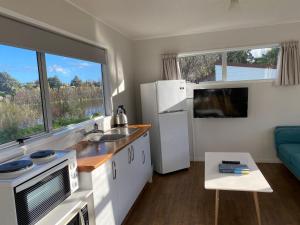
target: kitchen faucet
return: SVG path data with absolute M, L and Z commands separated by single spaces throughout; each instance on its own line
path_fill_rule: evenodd
M 89 131 L 87 133 L 85 129 L 82 129 L 78 131 L 83 134 L 85 136 L 86 136 L 93 133 L 102 133 L 103 135 L 104 131 L 103 130 L 99 130 L 99 127 L 97 123 L 94 124 L 94 129 L 93 129 Z

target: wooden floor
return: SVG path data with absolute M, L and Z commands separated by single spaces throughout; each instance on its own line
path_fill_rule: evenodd
M 167 175 L 159 175 L 155 174 L 153 178 L 153 183 L 146 186 L 144 192 L 142 193 L 125 221 L 125 225 L 214 225 L 214 191 L 209 191 L 204 189 L 204 163 L 192 163 L 191 169 Z M 274 191 L 273 193 L 259 193 L 262 221 L 262 225 L 300 225 L 300 182 L 281 164 L 258 164 L 261 170 L 272 187 Z M 252 194 L 244 192 L 230 192 L 220 191 L 220 200 L 219 225 L 257 225 L 254 203 Z

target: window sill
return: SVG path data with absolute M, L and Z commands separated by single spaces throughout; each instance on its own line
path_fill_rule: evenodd
M 78 129 L 82 129 L 89 125 L 93 125 L 97 120 L 105 118 L 105 116 L 100 116 L 98 117 L 97 117 L 81 122 L 77 124 L 71 124 L 64 127 L 58 128 L 50 132 L 50 133 L 52 136 L 56 136 L 64 134 L 67 132 L 72 131 Z
M 24 154 L 24 149 L 27 149 L 27 146 L 33 145 L 37 144 L 35 143 L 42 144 L 44 140 L 46 142 L 47 138 L 58 138 L 63 137 L 63 136 L 80 129 L 84 129 L 92 125 L 100 120 L 105 118 L 107 116 L 99 116 L 83 122 L 76 124 L 71 124 L 67 126 L 60 128 L 59 128 L 48 133 L 44 132 L 36 135 L 29 139 L 24 142 L 24 145 L 20 145 L 17 143 L 12 142 L 4 144 L 0 147 L 0 162 L 1 162 L 3 158 L 7 158 L 6 157 L 2 157 L 2 155 L 10 155 L 10 151 L 13 155 L 17 154 L 14 152 L 19 151 L 20 147 L 21 148 L 23 152 L 22 154 Z

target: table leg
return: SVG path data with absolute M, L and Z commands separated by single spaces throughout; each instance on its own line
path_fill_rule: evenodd
M 258 196 L 257 192 L 253 192 L 253 194 L 255 205 L 257 217 L 258 223 L 258 225 L 262 225 L 261 220 L 260 209 L 259 205 Z
M 215 199 L 215 225 L 218 225 L 218 221 L 219 207 L 219 190 L 216 190 Z

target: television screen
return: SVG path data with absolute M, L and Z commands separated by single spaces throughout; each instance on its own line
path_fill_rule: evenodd
M 247 117 L 248 105 L 248 88 L 233 88 L 211 89 L 194 89 L 194 98 L 193 102 L 194 108 L 194 118 L 201 118 L 214 117 L 225 118 L 229 117 L 230 118 Z

